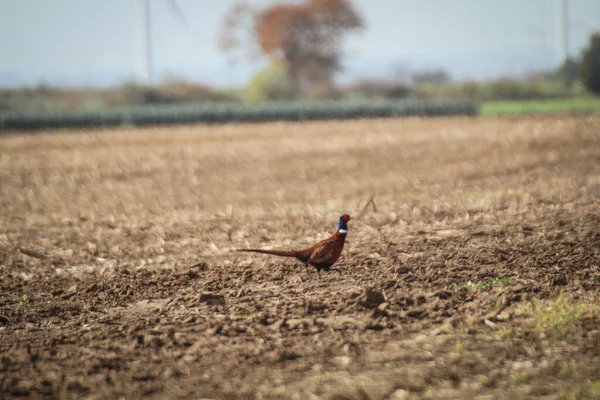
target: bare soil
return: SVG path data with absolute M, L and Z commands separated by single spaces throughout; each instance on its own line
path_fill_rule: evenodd
M 27 397 L 72 398 L 294 398 L 367 399 L 448 398 L 600 398 L 600 117 L 498 119 L 445 118 L 154 128 L 0 136 L 0 398 Z M 333 233 L 337 217 L 346 212 L 353 216 L 342 260 L 320 279 L 294 260 L 235 252 L 240 246 L 302 248 Z

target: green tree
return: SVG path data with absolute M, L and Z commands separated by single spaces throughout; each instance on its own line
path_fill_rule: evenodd
M 268 100 L 290 100 L 294 98 L 296 93 L 292 80 L 284 64 L 275 60 L 272 64 L 259 72 L 253 77 L 248 86 L 245 93 L 246 100 L 252 102 L 258 102 Z
M 580 73 L 580 65 L 578 61 L 572 58 L 568 58 L 563 64 L 563 65 L 558 68 L 556 72 L 556 76 L 564 81 L 567 87 L 571 87 L 575 83 L 579 77 Z
M 591 36 L 589 46 L 584 50 L 581 62 L 580 71 L 582 81 L 587 90 L 597 95 L 600 95 L 600 33 L 596 33 Z

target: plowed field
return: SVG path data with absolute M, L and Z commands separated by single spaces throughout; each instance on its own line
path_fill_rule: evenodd
M 600 117 L 493 119 L 454 118 L 178 127 L 12 135 L 0 137 L 0 398 L 27 397 L 114 399 L 119 398 L 291 398 L 295 399 L 522 398 L 600 398 Z M 319 279 L 295 260 L 233 251 L 239 247 L 303 248 L 332 234 L 340 214 L 351 213 L 347 243 L 340 261 Z

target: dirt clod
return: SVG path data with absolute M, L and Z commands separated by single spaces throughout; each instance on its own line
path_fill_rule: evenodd
M 225 296 L 221 295 L 222 294 L 210 293 L 204 293 L 200 295 L 199 300 L 200 302 L 207 303 L 213 305 L 224 305 L 225 303 Z
M 366 307 L 370 308 L 374 308 L 385 302 L 386 298 L 383 292 L 376 290 L 371 289 L 367 289 L 362 299 L 361 300 L 361 304 Z

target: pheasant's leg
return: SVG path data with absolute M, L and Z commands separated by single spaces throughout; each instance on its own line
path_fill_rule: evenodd
M 320 280 L 320 274 L 321 268 L 317 268 L 318 276 L 318 280 Z
M 305 263 L 305 269 L 307 276 L 310 276 L 311 274 L 309 270 L 309 263 Z

